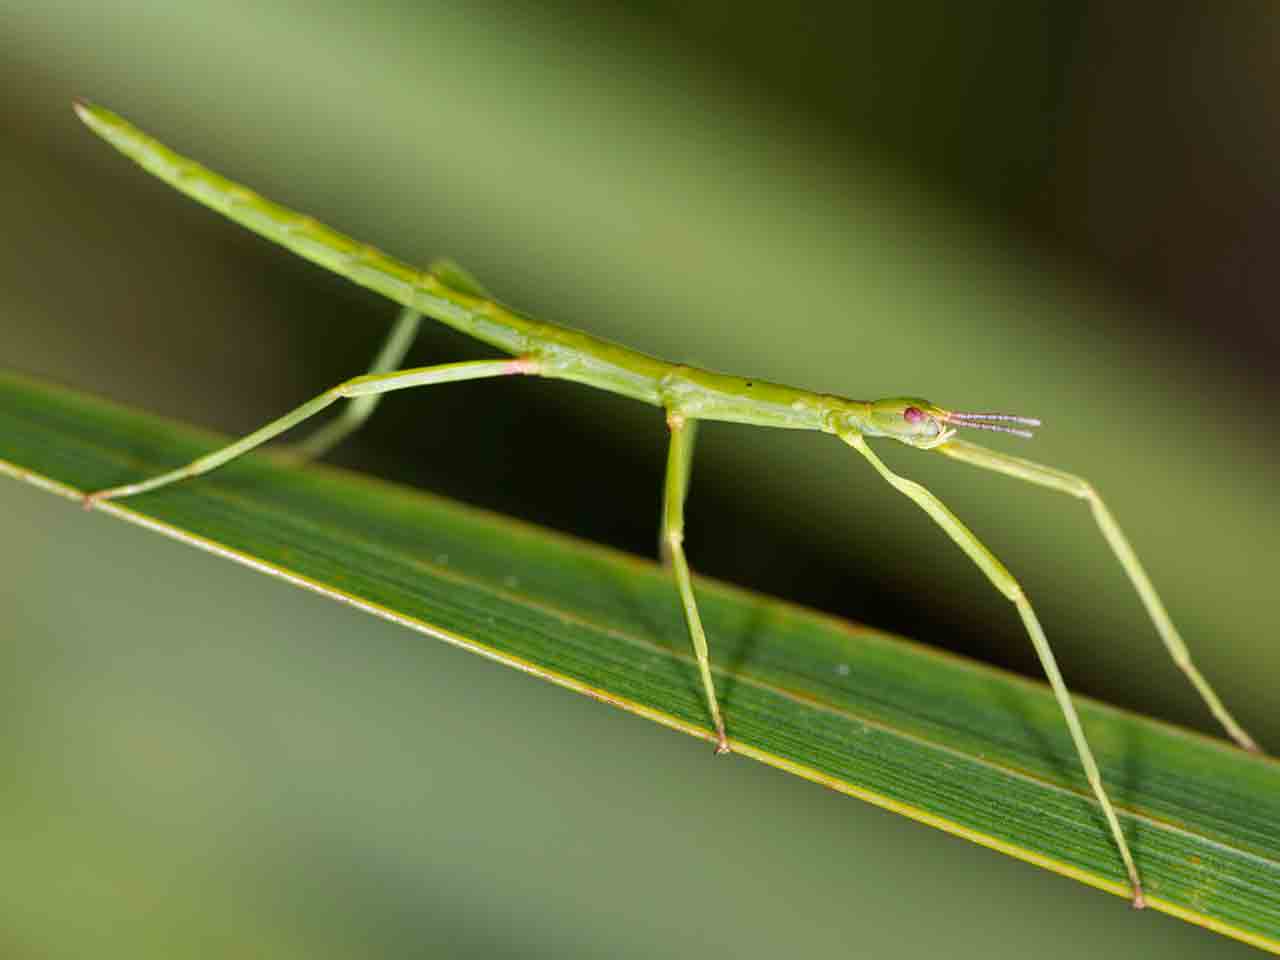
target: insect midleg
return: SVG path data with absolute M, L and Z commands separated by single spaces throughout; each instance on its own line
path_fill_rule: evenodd
M 684 435 L 681 442 L 681 454 L 684 462 L 679 466 L 678 487 L 673 488 L 669 482 L 664 485 L 664 496 L 662 512 L 663 521 L 661 525 L 659 540 L 659 552 L 664 566 L 672 566 L 672 557 L 670 545 L 667 534 L 666 521 L 670 508 L 670 501 L 673 497 L 679 500 L 682 520 L 682 506 L 687 496 L 687 490 L 691 472 L 691 460 L 696 440 L 698 421 L 685 418 L 683 427 Z M 668 472 L 672 468 L 669 463 Z
M 1259 752 L 1259 746 L 1234 718 L 1192 661 L 1189 650 L 1178 632 L 1151 581 L 1128 540 L 1092 485 L 1081 477 L 1024 459 L 1002 454 L 968 442 L 952 441 L 936 449 L 955 459 L 1065 493 L 1088 502 L 1098 527 L 1141 599 L 1167 650 L 1175 663 L 1187 676 L 1215 717 L 1234 740 L 1246 749 Z
M 318 429 L 303 441 L 292 447 L 292 452 L 301 459 L 307 460 L 323 456 L 365 422 L 381 400 L 381 394 L 368 394 L 350 399 L 340 415 Z M 369 370 L 369 375 L 394 371 L 402 362 L 419 329 L 423 315 L 407 307 L 402 309 Z
M 90 507 L 101 500 L 127 497 L 162 487 L 212 470 L 268 441 L 341 399 L 377 395 L 396 390 L 428 385 L 524 373 L 537 373 L 536 361 L 517 359 L 463 362 L 359 376 L 336 386 L 237 441 L 199 458 L 184 466 L 139 482 L 110 488 L 85 495 L 85 506 Z
M 711 673 L 707 640 L 695 600 L 692 579 L 683 546 L 684 516 L 684 500 L 687 492 L 696 422 L 674 411 L 668 411 L 667 420 L 671 435 L 664 488 L 664 502 L 661 529 L 662 554 L 671 564 L 679 591 L 687 624 L 716 736 L 716 753 L 728 753 L 729 747 Z
M 1015 604 L 1058 702 L 1088 781 L 1100 805 L 1118 848 L 1130 882 L 1133 906 L 1138 909 L 1146 906 L 1137 870 L 1121 827 L 1101 779 L 1097 765 L 1046 637 L 1035 613 L 1019 583 L 981 541 L 934 495 L 921 485 L 898 475 L 888 468 L 870 448 L 860 434 L 841 434 L 841 438 L 859 451 L 892 486 L 919 505 L 976 564 L 999 591 Z

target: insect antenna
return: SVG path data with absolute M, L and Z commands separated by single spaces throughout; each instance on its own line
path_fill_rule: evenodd
M 1026 427 L 1039 427 L 1041 423 L 1040 419 L 1001 413 L 961 413 L 951 412 L 943 418 L 945 422 L 953 426 L 1002 432 L 1029 439 L 1034 436 L 1031 430 L 1009 425 L 1016 424 Z

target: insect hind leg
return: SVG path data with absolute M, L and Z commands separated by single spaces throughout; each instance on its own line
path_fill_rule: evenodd
M 316 459 L 328 453 L 339 443 L 364 424 L 381 400 L 381 394 L 367 394 L 351 398 L 340 415 L 319 428 L 304 440 L 288 448 L 292 454 L 302 460 Z M 382 374 L 398 368 L 417 334 L 422 318 L 421 314 L 406 307 L 400 313 L 369 370 L 368 374 Z

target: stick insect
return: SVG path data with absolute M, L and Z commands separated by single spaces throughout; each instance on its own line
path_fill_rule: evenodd
M 1227 732 L 1241 747 L 1256 751 L 1259 747 L 1232 717 L 1196 666 L 1134 550 L 1092 485 L 1079 476 L 957 439 L 959 430 L 988 430 L 1029 438 L 1039 420 L 1010 414 L 957 412 L 912 396 L 860 401 L 669 363 L 571 329 L 528 319 L 497 303 L 463 269 L 445 261 L 423 272 L 267 199 L 178 154 L 105 109 L 78 101 L 74 109 L 90 128 L 153 175 L 215 211 L 303 257 L 399 303 L 403 309 L 368 373 L 341 383 L 237 441 L 174 470 L 147 479 L 86 494 L 85 505 L 132 496 L 205 473 L 274 438 L 340 400 L 351 400 L 343 412 L 294 449 L 304 457 L 320 456 L 362 424 L 384 394 L 401 389 L 513 375 L 528 375 L 571 381 L 625 396 L 663 409 L 670 435 L 661 520 L 660 552 L 674 574 L 719 754 L 732 749 L 715 691 L 706 638 L 683 545 L 684 507 L 697 427 L 703 419 L 828 433 L 854 448 L 888 484 L 923 509 L 1016 608 L 1052 688 L 1088 780 L 1121 856 L 1136 909 L 1146 905 L 1138 872 L 1040 621 L 1020 584 L 978 537 L 929 489 L 890 470 L 867 441 L 884 438 L 1063 493 L 1087 502 L 1102 534 L 1137 591 L 1166 648 Z M 424 315 L 507 353 L 511 358 L 398 369 Z

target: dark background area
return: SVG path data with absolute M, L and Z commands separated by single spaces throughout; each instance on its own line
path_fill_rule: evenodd
M 1042 415 L 1047 425 L 1035 442 L 995 444 L 1090 477 L 1110 500 L 1211 679 L 1263 743 L 1280 744 L 1274 704 L 1275 489 L 1277 134 L 1277 22 L 1269 8 L 1086 3 L 864 4 L 752 9 L 729 3 L 580 4 L 160 5 L 0 7 L 0 117 L 7 132 L 0 168 L 0 352 L 6 365 L 229 432 L 244 432 L 368 363 L 394 309 L 197 208 L 122 161 L 73 120 L 70 97 L 91 96 L 219 170 L 412 260 L 453 254 L 513 305 L 667 357 L 856 396 L 919 393 L 945 405 Z M 1199 956 L 1233 947 L 982 851 L 740 764 L 726 768 L 661 733 L 450 652 L 422 653 L 416 641 L 250 577 L 11 489 L 8 632 L 20 663 L 55 637 L 69 648 L 61 668 L 111 703 L 128 699 L 93 664 L 116 644 L 161 653 L 164 683 L 200 684 L 183 667 L 170 626 L 237 607 L 247 650 L 286 636 L 238 664 L 249 678 L 270 658 L 280 676 L 313 656 L 299 637 L 334 628 L 321 683 L 343 698 L 348 656 L 382 656 L 420 674 L 423 705 L 366 683 L 392 739 L 439 721 L 447 685 L 475 715 L 541 739 L 489 755 L 561 750 L 529 773 L 547 799 L 610 779 L 678 806 L 737 807 L 728 849 L 708 841 L 706 875 L 689 893 L 732 913 L 744 894 L 715 870 L 741 875 L 747 833 L 810 838 L 773 924 L 762 913 L 709 935 L 696 899 L 679 934 L 631 943 L 635 955 L 692 955 L 696 936 L 735 956 L 807 933 L 814 953 L 882 918 L 907 955 L 963 940 L 989 955 L 1016 955 L 1044 929 L 1097 929 L 1093 953 L 1159 948 Z M 694 569 L 1030 674 L 1039 670 L 1015 616 L 956 550 L 837 443 L 725 426 L 703 430 L 691 494 L 687 540 Z M 654 410 L 560 384 L 480 383 L 392 398 L 334 461 L 652 556 L 666 435 Z M 940 493 L 1026 581 L 1075 690 L 1213 733 L 1211 721 L 1171 665 L 1082 505 L 906 451 L 887 451 L 891 464 Z M 485 919 L 469 949 L 480 954 L 613 953 L 651 916 L 644 886 L 611 900 L 588 869 L 550 842 L 499 853 L 453 904 L 537 903 L 522 886 L 554 860 L 566 903 L 591 902 L 600 929 L 575 941 L 573 910 L 528 926 Z M 320 921 L 302 894 L 286 928 L 310 956 L 326 922 L 358 938 L 391 880 Z M 75 955 L 79 941 L 38 921 L 60 884 L 53 878 L 9 894 L 26 943 Z M 272 869 L 225 867 L 297 894 L 299 877 L 341 874 L 334 846 L 300 844 Z M 402 953 L 446 900 L 416 888 L 379 949 Z M 410 363 L 486 356 L 485 349 L 442 329 L 426 330 Z M 347 800 L 352 818 L 414 777 L 393 764 Z M 824 926 L 796 904 L 831 870 L 829 895 L 858 890 Z M 265 920 L 221 886 L 181 876 L 192 903 L 219 890 L 242 932 Z M 598 830 L 629 832 L 678 872 L 681 834 L 667 851 L 600 802 Z M 173 578 L 172 613 L 123 619 L 155 577 Z M 923 924 L 897 862 L 940 879 Z M 67 589 L 94 625 L 92 650 L 72 646 Z M 442 860 L 402 839 L 396 868 L 415 876 Z M 462 750 L 440 769 L 466 784 L 486 755 Z M 356 832 L 342 856 L 367 869 L 376 843 Z M 284 836 L 305 820 L 285 799 L 270 807 Z M 1019 902 L 1028 932 L 990 936 Z M 212 812 L 182 821 L 185 837 L 222 822 Z M 968 938 L 950 938 L 946 924 L 984 916 Z M 162 910 L 184 949 L 184 908 Z M 47 732 L 47 717 L 33 707 L 17 727 Z M 271 775 L 246 767 L 245 782 L 271 793 Z M 177 788 L 158 807 L 183 810 L 191 795 Z M 129 836 L 108 805 L 100 829 Z M 294 688 L 260 691 L 280 711 Z M 743 790 L 777 814 L 739 805 Z M 97 900 L 105 918 L 133 911 Z M 342 892 L 315 880 L 319 901 Z

